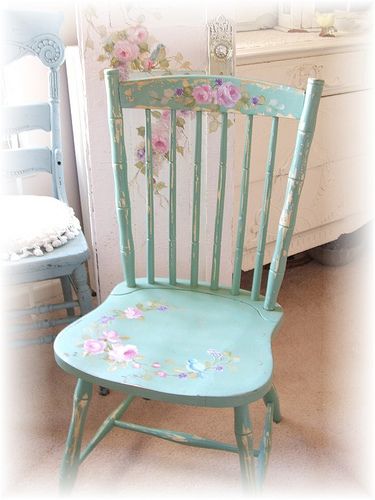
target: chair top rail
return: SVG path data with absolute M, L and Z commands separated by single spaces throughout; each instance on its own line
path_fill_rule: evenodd
M 1 132 L 3 135 L 8 134 L 13 134 L 21 132 L 41 129 L 48 132 L 51 131 L 51 117 L 50 119 L 51 112 L 49 103 L 38 103 L 38 104 L 11 106 L 3 106 L 1 109 L 2 119 L 1 128 Z
M 167 109 L 220 112 L 237 112 L 249 115 L 274 116 L 297 119 L 301 117 L 305 94 L 303 90 L 277 84 L 260 81 L 243 80 L 233 77 L 223 76 L 180 75 L 176 76 L 163 76 L 120 83 L 120 103 L 123 108 L 140 108 Z M 118 70 L 106 70 L 112 72 Z

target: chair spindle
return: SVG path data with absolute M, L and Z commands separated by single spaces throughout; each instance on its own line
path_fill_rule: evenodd
M 191 260 L 191 286 L 195 287 L 198 285 L 199 265 L 199 248 L 200 226 L 200 208 L 201 186 L 201 170 L 202 148 L 202 112 L 197 110 L 196 115 L 195 153 L 194 166 L 194 178 L 193 201 L 192 226 L 192 237 Z
M 268 157 L 266 167 L 261 215 L 259 232 L 258 236 L 257 251 L 255 259 L 254 272 L 251 293 L 251 300 L 259 300 L 260 287 L 262 276 L 265 249 L 269 217 L 272 188 L 273 175 L 276 151 L 279 117 L 273 117 L 269 145 Z
M 171 285 L 176 285 L 176 110 L 172 109 L 171 112 L 171 122 L 170 145 L 169 159 L 170 171 L 169 205 L 169 281 Z
M 148 283 L 153 284 L 155 275 L 154 264 L 155 261 L 154 256 L 154 218 L 153 185 L 154 181 L 153 176 L 153 166 L 152 143 L 151 109 L 145 109 L 146 121 L 145 145 L 146 167 L 147 200 L 147 273 Z
M 135 263 L 134 242 L 132 233 L 131 208 L 127 172 L 128 167 L 123 135 L 123 116 L 118 92 L 111 89 L 118 89 L 118 71 L 114 70 L 109 70 L 106 74 L 106 81 L 108 100 L 108 115 L 110 127 L 112 158 L 112 163 L 114 175 L 115 189 L 115 199 L 120 240 L 120 249 L 121 259 L 126 281 L 128 287 L 135 287 Z
M 228 120 L 228 116 L 226 112 L 221 112 L 222 124 L 221 129 L 220 154 L 217 199 L 214 239 L 211 277 L 211 289 L 217 290 L 219 286 L 220 259 L 221 253 L 222 230 L 223 222 L 224 205 L 225 195 L 226 169 L 227 161 L 227 140 Z
M 237 233 L 235 256 L 232 284 L 232 294 L 237 295 L 239 292 L 240 287 L 244 240 L 245 236 L 248 200 L 250 169 L 251 146 L 253 122 L 253 115 L 247 115 L 247 125 L 245 131 L 245 141 L 242 171 L 240 199 Z

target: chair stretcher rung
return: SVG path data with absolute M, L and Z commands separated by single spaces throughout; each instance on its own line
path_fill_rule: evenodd
M 31 308 L 7 311 L 6 315 L 12 319 L 33 314 L 40 314 L 52 312 L 65 309 L 79 307 L 79 301 L 71 301 L 62 303 L 37 306 Z
M 133 431 L 147 434 L 180 444 L 191 446 L 221 450 L 231 452 L 238 453 L 238 449 L 236 446 L 207 439 L 198 436 L 180 432 L 164 430 L 147 427 L 141 425 L 115 420 L 114 426 Z
M 51 328 L 55 326 L 71 323 L 78 319 L 80 316 L 68 316 L 61 318 L 56 319 L 46 320 L 35 322 L 25 323 L 14 325 L 9 326 L 11 333 L 18 333 L 26 331 L 30 331 L 34 330 L 41 329 Z

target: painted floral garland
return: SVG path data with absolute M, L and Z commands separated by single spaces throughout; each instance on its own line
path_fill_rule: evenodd
M 143 23 L 142 17 L 132 24 L 128 24 L 123 30 L 109 32 L 105 25 L 96 25 L 97 15 L 93 7 L 88 7 L 85 12 L 86 21 L 88 26 L 85 49 L 95 49 L 92 33 L 100 38 L 101 49 L 97 61 L 106 63 L 106 67 L 117 68 L 120 73 L 120 78 L 123 82 L 128 78 L 130 71 L 138 71 L 152 74 L 153 71 L 163 71 L 166 75 L 173 72 L 192 71 L 191 64 L 179 51 L 174 55 L 168 55 L 166 46 L 153 38 Z M 152 111 L 152 126 L 153 134 L 152 139 L 154 178 L 154 193 L 159 196 L 167 186 L 165 182 L 160 179 L 160 172 L 169 160 L 169 112 Z M 187 111 L 179 111 L 177 115 L 176 126 L 177 153 L 183 156 L 188 145 L 188 139 L 185 133 L 186 120 L 190 118 L 191 113 Z M 139 173 L 145 175 L 145 146 L 144 142 L 145 128 L 141 126 L 136 129 L 140 139 L 135 149 L 135 166 L 137 170 L 134 181 Z M 209 118 L 208 131 L 211 133 L 216 132 L 221 124 L 219 114 L 212 113 Z M 104 73 L 104 68 L 99 71 L 99 77 L 103 80 Z M 232 121 L 228 119 L 228 126 L 233 125 Z
M 101 48 L 97 60 L 106 63 L 106 67 L 118 68 L 121 81 L 127 80 L 131 71 L 137 71 L 151 74 L 155 71 L 162 71 L 166 74 L 170 74 L 174 71 L 192 71 L 190 60 L 185 60 L 180 52 L 174 55 L 168 55 L 166 46 L 154 39 L 142 22 L 142 18 L 132 24 L 127 24 L 123 30 L 109 32 L 105 26 L 96 24 L 97 16 L 94 7 L 89 7 L 85 12 L 88 28 L 85 49 L 94 49 L 94 44 L 89 31 L 93 31 L 100 39 Z M 160 171 L 169 159 L 169 114 L 155 111 L 152 114 L 153 128 L 152 145 L 153 149 L 154 189 L 155 194 L 160 194 L 167 186 L 164 181 L 159 180 Z M 179 112 L 177 118 L 177 153 L 183 156 L 187 145 L 187 138 L 184 131 L 186 120 L 191 114 L 186 112 Z M 135 149 L 135 166 L 137 170 L 136 176 L 140 173 L 145 175 L 145 160 L 144 127 L 137 127 L 137 133 L 141 139 Z M 104 73 L 104 67 L 99 73 L 100 78 L 103 79 Z
M 108 365 L 108 369 L 112 371 L 124 368 L 132 368 L 132 376 L 146 380 L 150 380 L 156 376 L 164 379 L 168 377 L 176 377 L 182 380 L 190 380 L 203 377 L 209 372 L 223 372 L 225 368 L 239 361 L 239 357 L 227 351 L 222 352 L 210 347 L 205 354 L 209 355 L 203 361 L 195 358 L 189 358 L 182 366 L 175 363 L 173 359 L 157 359 L 147 360 L 138 349 L 137 345 L 129 343 L 130 337 L 122 335 L 109 327 L 113 320 L 144 320 L 146 311 L 168 312 L 169 306 L 156 302 L 150 302 L 146 304 L 141 304 L 121 310 L 114 310 L 103 316 L 93 324 L 89 330 L 92 335 L 85 334 L 79 346 L 82 350 L 82 356 L 101 357 Z

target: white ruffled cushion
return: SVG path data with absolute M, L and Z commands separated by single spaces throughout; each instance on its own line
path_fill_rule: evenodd
M 45 252 L 50 252 L 62 245 L 79 234 L 80 228 L 79 220 L 75 217 L 73 209 L 64 203 L 54 198 L 46 196 L 22 195 L 9 195 L 0 197 L 0 212 L 3 220 L 2 227 L 2 259 L 18 260 L 32 255 L 37 256 L 43 256 Z

